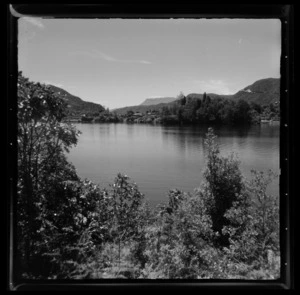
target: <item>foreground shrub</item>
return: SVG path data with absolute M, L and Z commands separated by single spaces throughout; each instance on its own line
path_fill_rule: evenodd
M 245 188 L 242 175 L 239 168 L 239 162 L 232 154 L 228 157 L 222 157 L 212 128 L 209 128 L 206 136 L 205 143 L 207 150 L 207 166 L 204 174 L 205 182 L 203 186 L 203 190 L 199 192 L 199 197 L 203 199 L 203 204 L 212 221 L 212 228 L 218 236 L 215 245 L 225 246 L 228 245 L 228 238 L 222 231 L 223 227 L 229 225 L 230 223 L 229 219 L 225 216 L 226 211 L 230 209 L 239 196 L 245 194 Z
M 280 266 L 279 251 L 279 210 L 278 201 L 276 197 L 266 194 L 267 186 L 276 176 L 273 172 L 269 171 L 266 173 L 262 172 L 252 171 L 253 177 L 250 183 L 248 198 L 237 201 L 231 209 L 226 213 L 226 217 L 231 221 L 231 225 L 224 227 L 223 232 L 228 234 L 230 243 L 229 247 L 224 249 L 231 259 L 246 263 L 253 266 L 253 276 L 258 275 L 259 272 L 265 272 L 264 278 L 273 277 L 278 278 Z
M 146 264 L 141 276 L 145 278 L 149 277 L 154 278 L 197 278 L 204 269 L 209 265 L 207 251 L 212 245 L 211 241 L 214 234 L 211 228 L 212 225 L 210 220 L 204 212 L 201 202 L 199 198 L 175 189 L 170 191 L 168 195 L 169 201 L 167 205 L 162 205 L 157 214 L 155 221 L 151 226 L 147 228 L 145 248 Z

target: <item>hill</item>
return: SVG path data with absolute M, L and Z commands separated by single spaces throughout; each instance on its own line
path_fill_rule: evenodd
M 232 95 L 225 95 L 210 93 L 206 93 L 213 99 L 217 98 L 230 99 L 237 101 L 240 99 L 246 100 L 249 103 L 254 102 L 260 105 L 266 105 L 280 101 L 280 79 L 276 78 L 268 78 L 259 80 Z M 131 110 L 135 112 L 139 112 L 144 113 L 150 111 L 158 111 L 164 106 L 171 106 L 177 103 L 176 99 L 170 102 L 162 103 L 158 103 L 161 98 L 156 99 L 146 99 L 143 103 L 139 105 L 120 108 L 113 110 L 118 114 L 123 115 L 127 113 L 127 111 Z M 187 102 L 200 99 L 201 101 L 203 98 L 203 94 L 195 93 L 191 93 L 186 96 Z M 153 103 L 155 104 L 148 104 Z
M 174 97 L 162 97 L 158 98 L 149 98 L 147 99 L 142 103 L 139 105 L 141 106 L 156 105 L 162 103 L 168 103 L 176 100 L 176 98 Z
M 280 102 L 280 79 L 276 78 L 267 78 L 265 79 L 261 79 L 246 87 L 236 93 L 232 95 L 222 95 L 211 93 L 207 93 L 212 99 L 217 98 L 231 99 L 235 101 L 242 99 L 249 103 L 254 102 L 260 105 L 268 105 L 271 103 Z M 186 96 L 187 100 L 203 99 L 203 94 L 191 93 Z
M 279 102 L 280 100 L 280 79 L 276 78 L 269 78 L 265 79 L 261 79 L 239 91 L 235 94 L 232 97 L 233 100 L 237 100 L 242 99 L 247 101 L 248 102 L 254 102 L 261 105 L 264 105 L 272 103 Z
M 56 86 L 52 85 L 48 85 L 53 92 L 61 98 L 67 103 L 68 110 L 70 115 L 79 115 L 86 114 L 99 113 L 99 112 L 104 110 L 104 108 L 102 105 L 90 102 L 85 101 L 78 97 L 71 94 L 65 90 Z

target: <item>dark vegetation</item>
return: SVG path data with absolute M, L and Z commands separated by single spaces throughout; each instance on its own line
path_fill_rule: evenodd
M 16 239 L 17 253 L 15 269 L 19 279 L 148 278 L 185 279 L 278 279 L 280 274 L 278 197 L 267 195 L 267 185 L 276 177 L 272 172 L 253 172 L 253 177 L 249 182 L 244 179 L 239 168 L 239 162 L 233 155 L 221 156 L 216 136 L 210 127 L 205 139 L 207 164 L 204 174 L 205 182 L 191 194 L 174 189 L 169 191 L 166 202 L 153 209 L 148 206 L 144 196 L 140 193 L 137 185 L 131 182 L 128 176 L 121 174 L 117 175 L 113 184 L 107 188 L 101 188 L 90 181 L 79 179 L 73 166 L 67 162 L 65 154 L 77 141 L 78 131 L 68 123 L 62 123 L 66 110 L 65 102 L 54 95 L 51 89 L 37 83 L 29 82 L 20 72 L 18 82 L 18 182 L 16 228 Z
M 170 124 L 225 124 L 233 125 L 248 124 L 257 124 L 261 122 L 261 120 L 278 121 L 280 116 L 280 110 L 279 103 L 272 103 L 268 105 L 261 105 L 254 102 L 248 103 L 248 101 L 242 99 L 236 100 L 230 99 L 218 96 L 213 96 L 213 98 L 205 93 L 203 95 L 191 94 L 186 96 L 181 93 L 176 101 L 166 104 L 161 104 L 150 106 L 143 106 L 129 107 L 125 108 L 126 112 L 124 115 L 123 108 L 121 114 L 116 109 L 114 112 L 121 122 L 132 123 L 158 123 L 167 125 Z
M 232 96 L 232 99 L 236 101 L 240 99 L 247 100 L 245 101 L 256 103 L 261 105 L 265 105 L 276 104 L 280 99 L 280 79 L 272 78 L 262 79 L 257 81 L 251 85 L 246 87 Z

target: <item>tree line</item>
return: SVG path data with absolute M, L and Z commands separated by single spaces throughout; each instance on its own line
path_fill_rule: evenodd
M 254 102 L 249 103 L 242 99 L 236 101 L 219 97 L 212 98 L 204 92 L 202 100 L 201 98 L 186 97 L 182 92 L 178 97 L 178 102 L 162 108 L 161 115 L 162 123 L 167 124 L 176 123 L 183 124 L 181 123 L 190 124 L 200 123 L 213 124 L 252 124 L 259 123 L 261 118 L 278 120 L 280 111 L 278 104 L 261 105 Z
M 98 112 L 91 112 L 81 115 L 81 122 L 110 123 L 117 123 L 121 122 L 130 123 L 157 123 L 166 125 L 171 124 L 175 125 L 190 124 L 206 124 L 239 125 L 247 125 L 260 123 L 262 119 L 267 120 L 280 120 L 280 108 L 279 103 L 272 103 L 263 105 L 253 102 L 248 102 L 242 99 L 236 100 L 228 99 L 221 97 L 216 97 L 212 98 L 204 92 L 202 98 L 198 98 L 191 96 L 185 96 L 182 92 L 177 96 L 177 101 L 161 106 L 155 106 L 143 107 L 141 112 L 135 111 L 129 108 L 125 114 L 119 114 L 118 111 L 112 111 L 103 108 Z M 136 111 L 140 109 L 135 107 Z

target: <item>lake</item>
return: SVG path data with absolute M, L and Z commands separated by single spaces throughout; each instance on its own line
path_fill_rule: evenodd
M 114 180 L 118 172 L 128 175 L 137 185 L 148 201 L 151 206 L 167 200 L 166 195 L 169 189 L 176 188 L 191 193 L 203 180 L 203 173 L 206 164 L 204 142 L 204 137 L 209 126 L 171 126 L 136 124 L 89 124 L 79 123 L 75 125 L 81 132 L 77 146 L 71 149 L 68 158 L 75 166 L 80 177 L 89 179 L 103 187 L 108 187 Z M 251 169 L 266 171 L 270 169 L 279 174 L 279 125 L 262 124 L 249 127 L 241 127 L 223 126 L 213 127 L 218 138 L 221 154 L 227 155 L 234 151 L 241 161 L 241 170 L 246 178 L 249 178 Z M 270 184 L 268 192 L 279 196 L 279 179 Z

